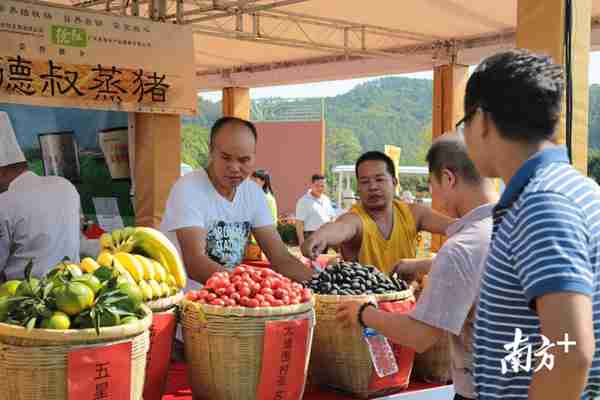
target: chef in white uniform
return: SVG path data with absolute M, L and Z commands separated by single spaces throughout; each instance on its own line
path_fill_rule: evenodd
M 74 186 L 66 179 L 54 176 L 42 177 L 28 170 L 27 162 L 17 142 L 16 137 L 8 116 L 5 112 L 0 112 L 0 282 L 12 279 L 23 279 L 25 268 L 30 259 L 34 261 L 33 276 L 40 277 L 66 257 L 75 262 L 79 262 L 80 238 L 80 197 Z

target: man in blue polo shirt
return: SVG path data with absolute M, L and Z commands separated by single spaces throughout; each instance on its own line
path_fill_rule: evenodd
M 488 258 L 483 272 L 474 333 L 474 368 L 475 388 L 479 400 L 493 399 L 566 400 L 597 398 L 600 394 L 600 336 L 600 187 L 570 166 L 566 149 L 553 144 L 560 117 L 564 72 L 549 58 L 518 49 L 492 56 L 481 63 L 468 81 L 465 99 L 464 135 L 470 156 L 482 176 L 502 178 L 506 185 L 502 198 L 494 210 L 494 227 Z

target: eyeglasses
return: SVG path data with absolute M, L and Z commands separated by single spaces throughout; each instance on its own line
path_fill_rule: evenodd
M 456 129 L 458 130 L 463 128 L 465 123 L 469 121 L 477 112 L 479 109 L 479 107 L 477 107 L 472 110 L 464 115 L 464 117 L 460 120 L 459 120 L 455 126 Z

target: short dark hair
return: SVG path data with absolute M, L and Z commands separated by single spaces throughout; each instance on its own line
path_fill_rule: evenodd
M 256 142 L 257 140 L 257 130 L 255 125 L 250 121 L 236 117 L 226 116 L 218 119 L 213 125 L 210 132 L 210 146 L 212 146 L 217 135 L 222 128 L 229 124 L 237 124 L 242 125 L 248 128 L 251 132 Z
M 511 50 L 488 57 L 477 67 L 467 82 L 464 104 L 465 114 L 472 113 L 478 108 L 490 115 L 504 138 L 533 143 L 550 139 L 554 136 L 556 125 L 560 117 L 563 88 L 563 70 L 561 66 L 554 63 L 551 57 L 532 53 L 526 50 Z
M 321 174 L 313 174 L 311 178 L 311 182 L 313 183 L 320 180 L 325 180 L 325 176 Z
M 394 179 L 396 178 L 396 168 L 392 159 L 384 153 L 379 151 L 368 151 L 360 156 L 356 163 L 355 168 L 355 174 L 358 179 L 358 170 L 360 166 L 363 162 L 370 161 L 381 161 L 385 163 L 387 170 Z
M 468 185 L 477 185 L 481 183 L 482 179 L 474 164 L 468 155 L 466 146 L 463 140 L 455 137 L 441 138 L 434 142 L 427 153 L 426 158 L 430 170 L 438 180 L 441 180 L 441 174 L 443 169 L 448 169 L 463 179 Z

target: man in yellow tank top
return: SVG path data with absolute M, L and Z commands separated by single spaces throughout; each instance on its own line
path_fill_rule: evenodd
M 394 198 L 395 189 L 397 182 L 394 163 L 387 155 L 378 151 L 371 151 L 361 155 L 356 164 L 356 175 L 358 182 L 358 193 L 361 201 L 348 212 L 334 222 L 324 225 L 302 244 L 302 251 L 305 256 L 314 259 L 327 246 L 341 246 L 343 259 L 375 266 L 387 274 L 393 273 L 396 265 L 403 259 L 416 257 L 416 247 L 417 233 L 422 230 L 439 234 L 445 234 L 447 228 L 454 220 L 420 204 L 408 204 Z

